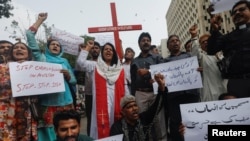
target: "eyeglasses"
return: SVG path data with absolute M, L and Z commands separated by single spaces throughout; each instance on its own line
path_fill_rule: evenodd
M 234 15 L 238 12 L 236 11 L 242 12 L 246 10 L 248 8 L 246 7 L 239 7 L 241 8 L 236 9 L 231 12 L 231 15 Z

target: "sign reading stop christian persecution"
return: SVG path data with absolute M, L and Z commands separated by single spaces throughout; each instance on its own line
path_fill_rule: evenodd
M 31 61 L 25 61 L 27 62 L 20 63 L 16 62 L 12 62 L 9 64 L 10 70 L 11 83 L 12 93 L 13 97 L 25 96 L 34 95 L 49 94 L 47 93 L 64 92 L 65 90 L 64 79 L 63 74 L 59 72 L 62 68 L 61 64 L 56 64 L 43 62 Z

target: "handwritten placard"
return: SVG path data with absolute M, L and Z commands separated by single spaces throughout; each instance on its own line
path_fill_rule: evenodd
M 169 92 L 173 92 L 178 91 L 191 89 L 200 88 L 202 87 L 202 82 L 200 72 L 197 71 L 198 65 L 197 57 L 195 55 L 194 57 L 190 57 L 185 59 L 178 60 L 160 64 L 155 65 L 151 65 L 150 67 L 152 78 L 154 78 L 154 75 L 160 73 L 164 75 L 165 77 L 166 85 L 168 88 Z M 153 84 L 154 88 L 154 93 L 157 93 L 158 87 L 157 83 L 156 82 Z
M 95 36 L 95 41 L 97 41 L 102 47 L 105 43 L 109 42 L 113 44 L 114 46 L 115 44 L 114 39 L 114 35 L 110 34 L 100 33 Z
M 66 32 L 65 31 L 54 28 L 53 27 L 52 34 L 52 38 L 60 42 L 61 45 L 64 50 L 65 53 L 71 54 L 77 56 L 78 54 L 78 49 L 79 44 L 84 43 L 84 38 L 79 37 L 70 33 Z
M 218 101 L 214 101 L 198 103 L 186 104 L 182 104 L 180 105 L 182 118 L 182 121 L 185 126 L 185 141 L 195 141 L 193 140 L 202 141 L 206 141 L 207 139 L 208 125 L 216 125 L 229 124 L 236 125 L 250 124 L 250 98 L 240 98 L 238 99 L 224 100 Z
M 213 10 L 212 14 L 215 14 L 230 10 L 231 10 L 234 4 L 240 0 L 210 0 L 211 4 L 215 5 L 214 6 L 214 12 Z
M 43 62 L 31 61 L 27 61 L 22 63 L 13 62 L 9 63 L 10 71 L 11 82 L 12 92 L 13 97 L 26 96 L 32 95 L 49 94 L 47 93 L 61 92 L 65 91 L 64 80 L 63 74 L 59 72 L 62 68 L 61 64 L 56 64 Z
M 102 139 L 96 140 L 94 141 L 122 141 L 123 139 L 123 134 L 119 134 L 121 135 L 117 135 L 108 137 Z

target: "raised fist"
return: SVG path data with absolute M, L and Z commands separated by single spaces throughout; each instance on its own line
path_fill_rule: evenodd
M 38 21 L 39 20 L 45 21 L 47 18 L 48 14 L 46 13 L 39 13 L 38 17 Z

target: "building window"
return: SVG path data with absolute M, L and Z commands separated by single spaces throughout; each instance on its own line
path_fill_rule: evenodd
M 209 31 L 209 27 L 206 26 L 206 31 L 208 32 Z

